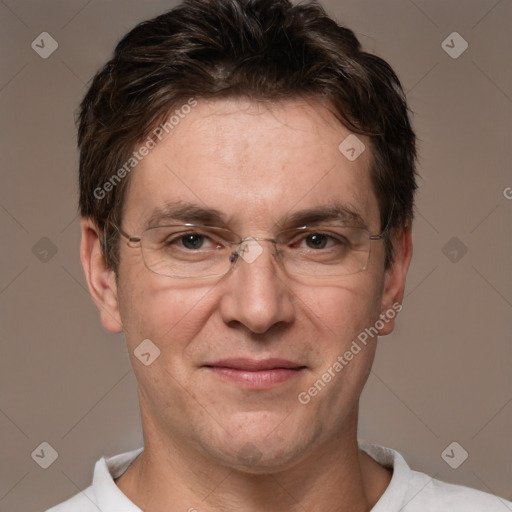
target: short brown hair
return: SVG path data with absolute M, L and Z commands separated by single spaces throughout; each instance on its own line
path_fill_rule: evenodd
M 119 262 L 118 234 L 114 227 L 121 219 L 129 176 L 112 184 L 112 178 L 130 158 L 136 146 L 150 136 L 152 130 L 170 116 L 173 110 L 193 98 L 247 97 L 256 100 L 281 101 L 296 97 L 313 97 L 326 104 L 342 124 L 356 133 L 370 137 L 373 157 L 371 179 L 379 204 L 382 227 L 388 226 L 392 230 L 402 229 L 412 221 L 416 175 L 416 139 L 410 123 L 404 92 L 397 77 L 389 65 L 377 56 L 364 52 L 352 31 L 337 24 L 315 0 L 295 6 L 288 0 L 186 0 L 165 14 L 139 24 L 118 43 L 112 58 L 96 75 L 82 103 L 79 118 L 78 144 L 80 151 L 80 212 L 83 217 L 90 217 L 104 234 L 107 265 L 115 271 Z M 393 247 L 386 237 L 386 267 L 393 261 Z M 101 188 L 110 180 L 111 186 Z

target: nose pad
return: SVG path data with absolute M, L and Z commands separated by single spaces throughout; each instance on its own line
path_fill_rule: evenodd
M 252 263 L 261 255 L 263 251 L 263 247 L 259 244 L 257 240 L 249 237 L 249 238 L 243 240 L 239 246 L 237 253 L 246 263 Z
M 272 239 L 247 237 L 240 242 L 236 250 L 229 256 L 229 260 L 232 266 L 241 258 L 248 264 L 254 263 L 264 251 L 264 248 L 261 242 L 265 241 L 273 244 L 274 255 L 279 263 L 281 262 L 282 256 L 275 245 L 275 240 Z

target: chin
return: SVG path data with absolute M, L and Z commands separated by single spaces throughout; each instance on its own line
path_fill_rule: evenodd
M 296 464 L 305 450 L 299 446 L 281 446 L 278 448 L 259 445 L 257 446 L 249 440 L 239 447 L 238 451 L 233 451 L 233 445 L 224 451 L 218 449 L 221 447 L 215 447 L 215 453 L 211 454 L 218 459 L 224 465 L 234 470 L 244 473 L 257 475 L 273 473 L 278 473 Z
M 239 434 L 234 434 L 232 428 L 229 436 L 226 431 L 219 432 L 206 443 L 204 439 L 200 443 L 205 451 L 212 457 L 223 464 L 236 470 L 251 474 L 277 473 L 294 465 L 302 459 L 309 452 L 320 434 L 319 423 L 315 429 L 315 422 L 310 422 L 307 426 L 295 424 L 291 425 L 281 417 L 280 422 L 270 421 L 267 414 L 267 421 L 253 421 L 237 426 L 236 430 Z

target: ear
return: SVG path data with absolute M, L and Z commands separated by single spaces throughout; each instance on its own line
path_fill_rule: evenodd
M 381 302 L 381 319 L 384 326 L 379 331 L 379 336 L 390 334 L 393 331 L 395 323 L 394 319 L 402 307 L 406 276 L 412 256 L 412 231 L 411 227 L 407 227 L 394 236 L 393 240 L 394 256 L 394 261 L 385 272 Z
M 81 221 L 81 236 L 80 256 L 89 290 L 94 302 L 100 313 L 101 321 L 105 329 L 113 333 L 121 333 L 123 329 L 119 311 L 117 292 L 117 288 L 114 271 L 107 268 L 106 261 L 101 248 L 100 241 L 101 232 L 90 218 L 83 218 Z

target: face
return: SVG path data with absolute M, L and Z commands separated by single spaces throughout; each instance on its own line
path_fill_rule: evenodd
M 122 325 L 137 381 L 145 437 L 222 463 L 256 472 L 286 466 L 340 441 L 338 436 L 356 431 L 358 398 L 369 373 L 374 354 L 376 337 L 354 348 L 353 342 L 401 297 L 408 259 L 398 247 L 396 263 L 385 272 L 383 241 L 372 241 L 367 269 L 356 274 L 320 280 L 291 276 L 281 267 L 271 242 L 260 241 L 261 253 L 252 263 L 240 257 L 225 276 L 211 279 L 176 279 L 152 273 L 144 264 L 139 247 L 130 247 L 121 237 L 118 281 L 109 280 L 110 299 L 100 298 L 104 326 L 115 332 Z M 218 100 L 199 103 L 132 171 L 126 195 L 122 229 L 133 236 L 141 235 L 151 216 L 157 225 L 176 223 L 169 217 L 154 216 L 162 210 L 173 216 L 176 209 L 193 206 L 195 211 L 216 211 L 203 222 L 232 230 L 242 237 L 274 238 L 281 229 L 298 226 L 292 218 L 311 210 L 335 205 L 358 216 L 372 235 L 380 233 L 379 209 L 369 176 L 370 143 L 359 135 L 367 150 L 351 162 L 337 148 L 349 134 L 320 103 L 292 101 L 272 106 L 241 100 Z M 146 367 L 133 353 L 146 338 L 159 348 L 161 355 Z M 196 217 L 184 218 L 176 214 L 177 223 L 202 223 Z M 392 330 L 392 319 L 380 328 L 382 335 Z

